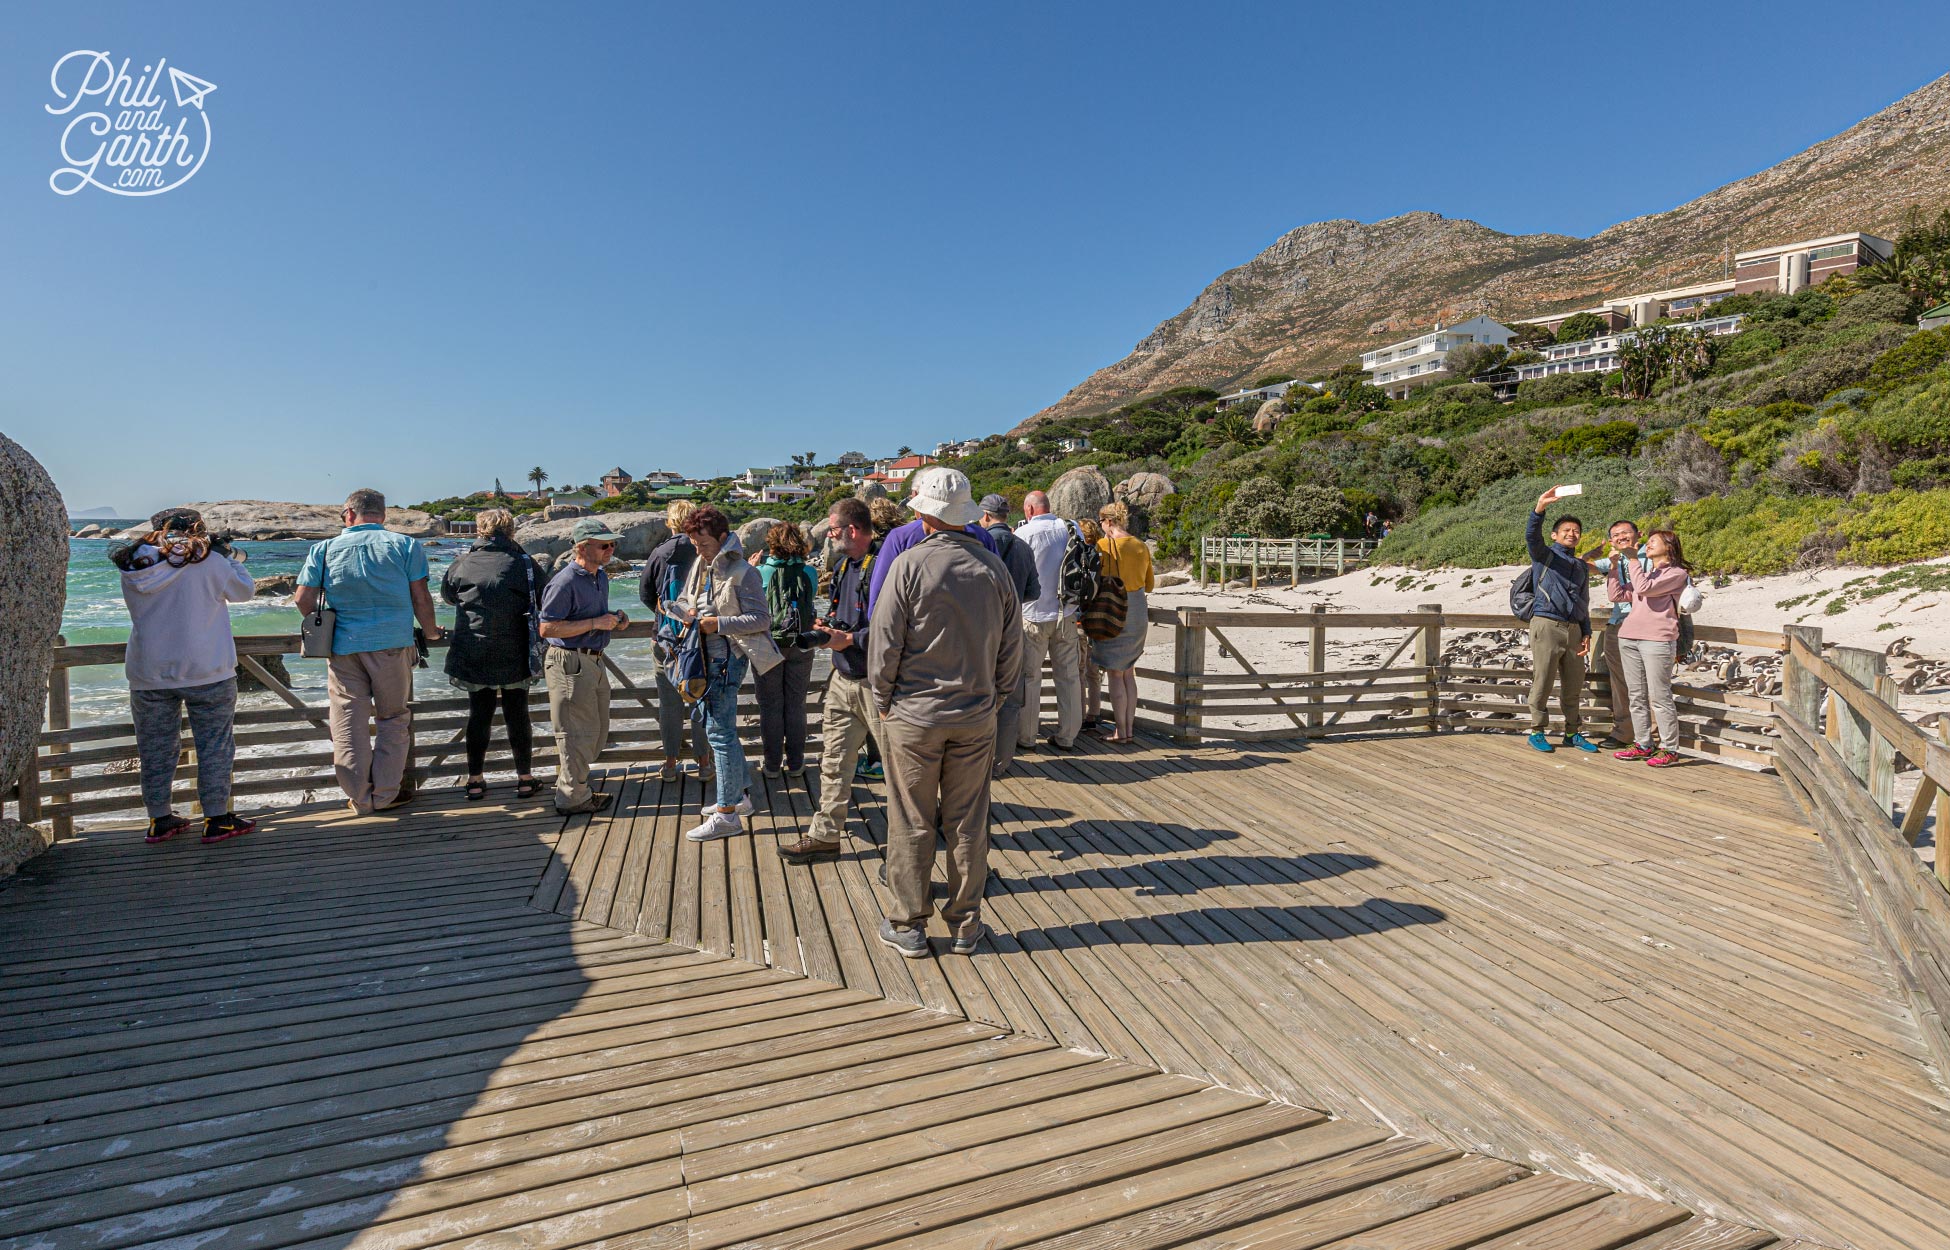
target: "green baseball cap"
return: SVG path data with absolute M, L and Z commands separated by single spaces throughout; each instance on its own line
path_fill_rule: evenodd
M 591 516 L 576 521 L 571 531 L 572 542 L 578 544 L 589 541 L 616 543 L 620 542 L 620 535 L 610 531 L 603 520 Z

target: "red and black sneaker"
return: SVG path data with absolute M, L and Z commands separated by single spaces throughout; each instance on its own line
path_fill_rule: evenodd
M 220 817 L 206 818 L 202 840 L 205 844 L 223 841 L 250 833 L 257 827 L 256 822 L 243 819 L 232 813 L 226 813 Z
M 167 841 L 189 828 L 191 821 L 173 812 L 161 817 L 150 820 L 148 831 L 145 837 L 145 843 L 155 844 Z
M 1651 767 L 1664 767 L 1678 764 L 1683 761 L 1683 757 L 1669 750 L 1661 749 L 1645 760 L 1646 764 Z

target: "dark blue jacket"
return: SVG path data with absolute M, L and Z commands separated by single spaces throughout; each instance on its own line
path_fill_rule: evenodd
M 1589 569 L 1572 551 L 1546 540 L 1544 534 L 1544 514 L 1530 510 L 1526 531 L 1526 542 L 1532 563 L 1535 616 L 1577 624 L 1582 636 L 1589 636 Z

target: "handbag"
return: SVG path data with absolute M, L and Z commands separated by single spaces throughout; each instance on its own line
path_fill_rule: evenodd
M 1704 603 L 1704 595 L 1697 585 L 1690 580 L 1678 597 L 1677 609 L 1681 614 L 1690 615 L 1700 610 Z
M 1117 638 L 1124 630 L 1128 615 L 1128 594 L 1121 580 L 1113 575 L 1099 575 L 1096 592 L 1079 613 L 1079 622 L 1084 634 L 1094 641 L 1107 641 Z
M 301 658 L 328 658 L 332 657 L 336 622 L 336 611 L 325 604 L 322 589 L 319 604 L 310 612 L 305 614 L 301 623 Z

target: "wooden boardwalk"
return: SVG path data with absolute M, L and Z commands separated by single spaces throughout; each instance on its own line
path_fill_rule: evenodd
M 682 840 L 699 788 L 619 772 L 620 809 L 595 822 L 435 793 L 398 820 L 305 809 L 233 845 L 145 847 L 131 830 L 93 831 L 58 847 L 1 888 L 0 1247 L 863 1246 L 1333 1246 L 1340 1250 L 1755 1250 L 1791 1239 L 1866 1248 L 1944 1245 L 1950 1132 L 1927 1052 L 1817 843 L 1774 779 L 1700 765 L 1657 775 L 1565 752 L 1544 761 L 1507 738 L 1467 735 L 1246 750 L 1091 747 L 1073 756 L 1032 755 L 998 790 L 994 941 L 976 957 L 904 962 L 877 945 L 879 802 L 860 787 L 865 837 L 838 863 L 791 869 L 774 853 L 810 816 L 803 783 L 761 792 L 755 836 L 700 847 Z

